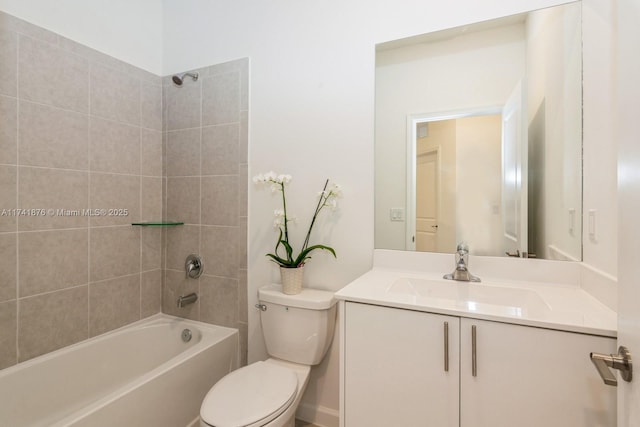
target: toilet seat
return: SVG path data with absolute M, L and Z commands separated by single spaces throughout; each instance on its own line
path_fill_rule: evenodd
M 216 383 L 206 396 L 201 407 L 201 419 L 210 426 L 221 427 L 251 427 L 262 426 L 274 419 L 285 411 L 294 402 L 297 391 L 297 376 L 293 371 L 284 367 L 260 361 L 232 372 Z

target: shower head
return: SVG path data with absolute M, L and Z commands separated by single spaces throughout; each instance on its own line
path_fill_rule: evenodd
M 185 73 L 178 75 L 174 75 L 172 76 L 172 80 L 176 86 L 182 86 L 185 77 L 187 76 L 191 77 L 194 81 L 197 81 L 199 76 L 198 73 L 194 72 L 195 73 L 189 72 L 185 72 Z

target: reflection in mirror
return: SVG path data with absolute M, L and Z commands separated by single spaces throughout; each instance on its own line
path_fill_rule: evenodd
M 475 255 L 533 257 L 564 260 L 581 260 L 582 143 L 581 4 L 577 2 L 569 4 L 382 44 L 376 47 L 375 166 L 375 248 L 453 253 L 457 243 L 465 241 Z

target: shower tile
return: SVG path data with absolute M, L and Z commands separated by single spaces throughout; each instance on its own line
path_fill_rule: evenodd
M 240 114 L 239 152 L 238 159 L 239 163 L 248 163 L 248 111 L 241 111 Z
M 131 174 L 140 175 L 140 128 L 120 123 L 100 119 L 95 117 L 90 117 L 90 165 L 91 171 Z
M 58 35 L 50 31 L 32 24 L 16 17 L 2 12 L 0 12 L 0 27 L 8 31 L 12 31 L 43 41 L 54 44 L 57 44 L 58 40 Z
M 229 124 L 202 128 L 202 175 L 217 175 L 238 174 L 239 140 L 239 124 Z
M 141 174 L 147 176 L 156 176 L 160 177 L 163 173 L 162 169 L 163 157 L 163 137 L 162 132 L 146 129 L 141 129 Z
M 183 271 L 166 270 L 165 284 L 163 288 L 162 303 L 162 312 L 170 315 L 182 317 L 194 320 L 199 320 L 200 299 L 194 303 L 181 308 L 177 308 L 177 301 L 179 296 L 187 295 L 193 292 L 199 293 L 199 279 L 187 279 Z
M 0 164 L 11 164 L 15 165 L 17 161 L 17 101 L 16 99 L 0 95 Z
M 248 227 L 247 225 L 248 221 L 248 217 L 239 217 L 239 236 L 238 243 L 239 265 L 240 268 L 247 268 L 248 259 L 247 255 Z
M 238 226 L 238 202 L 239 198 L 238 189 L 238 175 L 223 176 L 202 177 L 202 224 L 211 225 Z
M 201 132 L 199 128 L 191 129 L 167 132 L 166 149 L 166 176 L 200 176 L 200 170 L 201 146 L 200 142 L 201 138 Z
M 17 362 L 16 340 L 17 326 L 17 300 L 1 303 L 0 304 L 0 370 L 16 364 Z
M 140 125 L 145 128 L 162 131 L 162 86 L 145 83 L 141 83 L 141 120 Z
M 142 246 L 141 263 L 142 263 L 141 267 L 142 271 L 146 271 L 161 268 L 162 244 L 162 231 L 161 227 L 143 227 L 141 231 Z
M 244 322 L 238 322 L 237 327 L 239 331 L 240 357 L 240 367 L 248 365 L 248 324 Z
M 88 143 L 87 138 L 89 126 L 87 115 L 44 105 L 21 101 L 19 117 L 20 131 L 19 158 L 22 165 L 40 166 L 58 168 L 81 170 L 88 170 Z
M 231 278 L 237 278 L 239 265 L 238 258 L 238 241 L 239 231 L 238 227 L 230 227 L 202 226 L 201 236 L 202 242 L 202 257 L 204 261 L 207 275 Z
M 91 115 L 129 124 L 139 126 L 140 122 L 140 81 L 127 73 L 118 71 L 99 65 L 92 64 L 91 69 Z
M 0 94 L 14 97 L 17 96 L 17 57 L 18 53 L 17 44 L 17 35 L 15 32 L 0 30 Z
M 167 219 L 181 221 L 187 224 L 200 224 L 200 177 L 169 177 L 167 180 Z
M 124 225 L 140 221 L 140 209 L 141 177 L 137 176 L 94 173 L 90 173 L 90 194 L 89 207 L 93 210 L 102 210 L 106 212 L 106 215 L 94 216 L 90 217 L 90 226 Z
M 142 212 L 140 218 L 141 221 L 156 221 L 162 218 L 162 178 L 158 177 L 142 177 L 142 183 L 141 200 Z
M 14 214 L 17 206 L 17 167 L 0 165 L 0 232 L 7 232 L 16 231 L 17 227 L 17 218 Z
M 22 166 L 18 168 L 20 202 L 19 209 L 63 209 L 69 211 L 81 211 L 88 208 L 88 172 L 26 167 Z M 19 216 L 19 231 L 72 228 L 79 228 L 88 226 L 88 217 L 81 215 L 50 215 L 44 216 Z
M 200 309 L 200 320 L 207 323 L 236 328 L 238 320 L 238 311 L 237 307 L 238 295 L 238 280 L 234 279 L 215 277 L 204 275 L 200 278 L 200 296 L 201 300 Z
M 184 225 L 186 226 L 171 227 L 166 230 L 166 236 L 167 240 L 166 249 L 166 268 L 185 272 L 185 260 L 189 254 L 200 254 L 200 226 L 194 226 Z M 202 258 L 205 266 L 205 271 L 209 270 L 209 259 Z M 211 259 L 212 263 L 215 260 Z
M 248 273 L 246 269 L 239 269 L 238 294 L 238 322 L 248 322 Z
M 234 72 L 203 78 L 202 122 L 203 126 L 240 122 L 240 76 L 238 72 Z
M 160 269 L 142 273 L 141 282 L 141 318 L 148 317 L 157 313 L 161 312 L 162 282 L 162 272 Z
M 90 229 L 90 281 L 93 282 L 138 273 L 140 269 L 140 227 L 122 226 L 117 227 L 103 227 Z
M 238 210 L 239 215 L 246 217 L 248 216 L 248 191 L 249 185 L 248 168 L 248 164 L 244 163 L 239 166 L 238 186 L 239 186 L 238 191 L 239 205 Z
M 95 283 L 89 284 L 89 336 L 95 336 L 109 331 L 133 322 L 140 319 L 140 288 L 141 281 L 140 274 L 132 275 Z
M 17 259 L 17 233 L 4 233 L 0 235 L 0 302 L 16 299 L 17 277 L 16 271 Z
M 37 41 L 29 37 L 20 35 L 18 60 L 20 72 L 18 76 L 19 82 L 19 98 L 55 106 L 83 113 L 88 113 L 89 91 L 89 66 L 87 60 L 76 55 L 63 50 L 49 43 Z
M 242 62 L 240 69 L 240 110 L 244 111 L 248 111 L 249 107 L 249 58 L 245 58 L 238 61 Z
M 205 77 L 236 72 L 239 72 L 243 66 L 243 59 L 239 60 L 234 60 L 223 63 L 215 64 L 204 68 L 201 72 L 202 76 Z
M 20 280 L 19 292 L 21 297 L 25 297 L 58 290 L 88 283 L 88 229 L 80 229 L 78 230 L 61 230 L 20 233 L 18 237 L 19 245 L 18 268 Z M 34 261 L 38 267 L 34 269 Z
M 72 344 L 88 338 L 88 286 L 84 285 L 74 288 L 22 299 L 19 300 L 18 329 L 18 336 L 19 362 L 21 362 Z
M 166 113 L 166 122 L 167 130 L 175 130 L 199 127 L 201 126 L 201 79 L 197 81 L 186 80 L 182 86 L 178 87 L 172 84 L 165 87 Z

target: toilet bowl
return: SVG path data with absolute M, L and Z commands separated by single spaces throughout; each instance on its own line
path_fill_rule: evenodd
M 272 357 L 264 361 L 258 361 L 228 374 L 212 387 L 203 401 L 200 413 L 200 427 L 294 427 L 296 411 L 307 385 L 311 367 L 321 362 L 332 340 L 335 325 L 336 307 L 332 292 L 304 288 L 301 294 L 293 295 L 283 294 L 279 285 L 270 285 L 259 289 L 259 298 L 262 309 L 261 320 L 267 351 Z
M 204 399 L 201 411 L 201 427 L 293 427 L 295 412 L 308 382 L 310 366 L 298 365 L 274 359 L 263 361 L 257 362 L 232 372 L 221 380 L 212 388 Z

